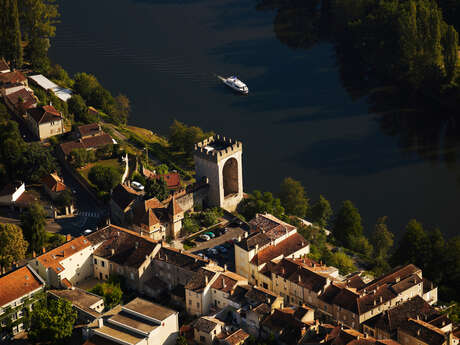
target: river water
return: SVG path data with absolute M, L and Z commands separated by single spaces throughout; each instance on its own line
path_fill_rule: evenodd
M 246 192 L 258 189 L 276 192 L 282 179 L 288 175 L 302 181 L 311 199 L 316 200 L 321 193 L 337 208 L 342 200 L 351 199 L 361 212 L 366 231 L 371 231 L 378 216 L 389 216 L 389 229 L 399 234 L 410 218 L 415 218 L 429 227 L 439 226 L 446 235 L 459 234 L 460 181 L 455 162 L 445 163 L 439 159 L 427 159 L 409 148 L 401 146 L 401 140 L 383 133 L 378 115 L 371 112 L 365 98 L 352 98 L 342 85 L 333 48 L 329 43 L 319 43 L 307 49 L 289 47 L 278 40 L 274 32 L 275 10 L 256 10 L 256 2 L 248 0 L 185 0 L 181 1 L 169 0 L 60 0 L 62 18 L 50 51 L 51 58 L 71 73 L 80 72 L 93 73 L 113 94 L 124 93 L 133 101 L 130 123 L 166 135 L 173 118 L 241 140 L 244 146 L 244 183 Z M 226 76 L 236 74 L 249 85 L 249 96 L 236 95 L 220 83 L 216 75 Z

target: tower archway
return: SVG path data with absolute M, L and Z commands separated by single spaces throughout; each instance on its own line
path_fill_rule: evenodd
M 222 174 L 224 191 L 224 197 L 227 197 L 233 194 L 237 194 L 239 192 L 238 163 L 236 159 L 232 157 L 226 161 L 224 165 Z

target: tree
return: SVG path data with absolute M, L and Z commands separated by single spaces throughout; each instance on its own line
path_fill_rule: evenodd
M 321 195 L 320 195 L 318 201 L 313 205 L 312 206 L 309 211 L 310 219 L 313 223 L 317 223 L 320 227 L 324 227 L 323 228 L 327 226 L 329 220 L 333 213 L 332 209 L 328 200 L 326 199 Z
M 150 198 L 155 197 L 160 201 L 162 201 L 166 199 L 170 194 L 170 192 L 168 188 L 166 183 L 163 178 L 159 178 L 157 179 L 149 179 L 146 184 L 145 189 L 146 195 Z
M 281 219 L 284 215 L 284 209 L 279 198 L 275 198 L 272 193 L 268 192 L 262 192 L 255 190 L 254 192 L 240 202 L 237 208 L 238 213 L 240 213 L 245 219 L 249 220 L 253 218 L 257 213 L 269 213 Z
M 24 35 L 24 39 L 28 42 L 26 48 L 26 54 L 33 67 L 38 70 L 46 73 L 50 67 L 48 56 L 48 50 L 50 46 L 50 38 L 54 37 L 56 29 L 55 25 L 59 16 L 58 7 L 55 3 L 55 0 L 20 0 L 21 26 Z
M 184 151 L 189 154 L 193 152 L 195 144 L 213 135 L 213 133 L 209 132 L 205 133 L 201 128 L 194 126 L 188 126 L 176 120 L 175 119 L 170 127 L 169 140 L 170 142 L 177 150 Z
M 29 143 L 26 147 L 21 156 L 21 160 L 18 167 L 17 167 L 20 172 L 20 179 L 24 181 L 28 181 L 36 183 L 39 183 L 41 179 L 44 176 L 52 172 L 57 170 L 58 166 L 57 165 L 55 156 L 53 156 L 48 148 L 38 143 Z
M 56 204 L 59 206 L 64 207 L 68 207 L 72 205 L 73 203 L 73 197 L 72 193 L 68 190 L 65 190 L 61 192 L 56 199 Z
M 94 119 L 90 117 L 89 113 L 88 112 L 88 108 L 84 100 L 80 95 L 76 94 L 74 94 L 68 101 L 68 108 L 70 113 L 74 115 L 74 119 L 76 122 L 89 123 L 93 122 Z
M 412 218 L 407 225 L 404 233 L 392 258 L 393 264 L 397 265 L 413 263 L 424 270 L 426 261 L 429 256 L 430 247 L 428 237 L 421 223 Z
M 29 244 L 31 250 L 38 252 L 42 249 L 45 243 L 46 239 L 46 230 L 45 232 L 46 221 L 45 212 L 43 208 L 39 203 L 35 202 L 21 214 L 21 226 L 24 232 L 24 236 Z
M 116 110 L 112 117 L 115 123 L 120 124 L 126 124 L 128 118 L 130 114 L 131 109 L 130 105 L 130 101 L 127 96 L 123 94 L 119 94 L 115 99 L 115 104 Z
M 0 50 L 7 60 L 9 60 L 14 67 L 21 67 L 23 62 L 23 52 L 20 27 L 18 5 L 18 0 L 4 0 L 0 2 Z
M 352 259 L 347 255 L 343 252 L 337 252 L 333 254 L 332 254 L 327 264 L 334 267 L 338 268 L 341 274 L 344 275 L 355 271 L 356 270 L 356 266 L 354 264 Z
M 34 305 L 34 306 L 30 319 L 30 329 L 28 333 L 28 337 L 31 342 L 36 344 L 41 343 L 59 344 L 72 335 L 73 327 L 77 318 L 77 313 L 73 309 L 71 303 L 61 298 L 55 299 L 48 298 L 48 301 L 42 301 Z
M 374 249 L 372 245 L 370 244 L 368 240 L 364 235 L 359 235 L 361 236 L 350 236 L 348 239 L 349 244 L 349 248 L 357 252 L 362 254 L 367 257 L 371 257 L 372 254 Z
M 93 75 L 85 73 L 77 73 L 74 77 L 75 82 L 74 85 L 75 92 L 81 95 L 86 101 L 88 101 L 91 95 L 96 88 L 100 86 L 100 85 L 96 77 Z
M 386 224 L 387 217 L 385 216 L 378 219 L 373 233 L 371 239 L 371 243 L 373 244 L 375 252 L 375 256 L 381 258 L 386 259 L 390 250 L 393 246 L 394 242 L 394 234 L 389 231 Z
M 339 242 L 348 248 L 350 244 L 350 238 L 354 237 L 356 238 L 362 236 L 363 228 L 360 215 L 357 208 L 353 204 L 351 201 L 348 200 L 343 202 L 342 206 L 338 213 L 334 223 L 333 229 L 334 235 Z
M 447 82 L 451 82 L 454 78 L 457 67 L 458 55 L 458 41 L 459 37 L 457 32 L 452 25 L 447 26 L 445 35 L 443 40 L 444 62 L 444 66 L 447 78 Z
M 2 268 L 6 268 L 10 267 L 13 263 L 18 261 L 24 259 L 28 247 L 28 243 L 24 240 L 23 235 L 22 229 L 18 226 L 13 224 L 0 224 L 0 265 Z
M 8 111 L 6 107 L 3 103 L 0 103 L 0 122 L 5 122 L 9 120 L 10 118 Z
M 99 283 L 89 291 L 93 293 L 103 297 L 106 308 L 110 309 L 119 304 L 121 301 L 123 294 L 119 284 L 111 283 L 108 282 L 104 283 Z
M 285 209 L 286 213 L 290 215 L 294 215 L 302 218 L 305 217 L 308 207 L 308 200 L 304 188 L 300 182 L 291 178 L 292 177 L 286 177 L 281 184 L 280 193 L 280 199 L 282 204 Z
M 457 300 L 457 302 L 460 298 L 460 292 L 458 288 L 458 283 L 460 280 L 460 236 L 456 236 L 447 240 L 447 245 L 445 251 L 444 257 L 443 274 L 443 284 L 448 287 L 446 295 Z
M 121 174 L 119 170 L 114 167 L 110 166 L 94 165 L 90 170 L 88 176 L 89 180 L 101 191 L 105 192 L 109 192 L 111 190 L 121 182 Z
M 96 161 L 95 160 L 95 154 L 93 150 L 87 151 L 86 149 L 82 148 L 77 148 L 79 149 L 75 149 L 70 152 L 70 161 L 73 166 L 77 168 L 79 168 L 85 166 L 90 162 Z

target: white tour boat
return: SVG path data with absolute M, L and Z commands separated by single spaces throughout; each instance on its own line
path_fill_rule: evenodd
M 231 76 L 228 78 L 221 78 L 221 79 L 226 85 L 239 92 L 244 94 L 248 94 L 249 91 L 248 88 L 245 83 L 244 83 L 235 76 Z

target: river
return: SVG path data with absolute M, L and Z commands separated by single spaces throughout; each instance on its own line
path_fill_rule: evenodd
M 167 134 L 169 125 L 175 119 L 241 140 L 244 146 L 244 184 L 246 192 L 258 189 L 276 192 L 282 179 L 288 175 L 302 181 L 313 202 L 322 193 L 337 210 L 342 200 L 351 199 L 360 210 L 366 231 L 371 232 L 378 216 L 389 216 L 389 229 L 399 234 L 409 219 L 415 218 L 429 227 L 439 226 L 445 235 L 459 234 L 460 176 L 456 171 L 456 163 L 445 164 L 441 159 L 427 159 L 410 148 L 402 147 L 398 138 L 384 134 L 378 115 L 371 112 L 366 98 L 351 97 L 342 84 L 333 47 L 327 43 L 318 43 L 308 49 L 294 48 L 282 43 L 274 33 L 275 10 L 257 10 L 255 1 L 244 0 L 157 0 L 60 0 L 61 21 L 50 50 L 50 57 L 71 73 L 80 72 L 92 73 L 114 94 L 125 93 L 133 103 L 130 124 L 148 128 L 161 134 Z M 249 96 L 236 95 L 220 83 L 216 75 L 226 76 L 236 74 L 249 85 Z

